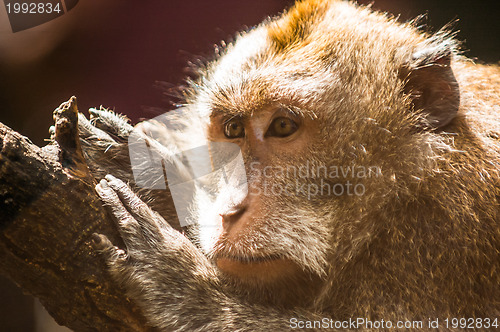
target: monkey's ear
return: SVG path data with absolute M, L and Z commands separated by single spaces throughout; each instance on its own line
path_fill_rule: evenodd
M 459 108 L 460 100 L 460 96 L 459 87 L 452 70 L 451 65 L 452 52 L 449 47 L 431 47 L 414 53 L 407 66 L 401 71 L 402 77 L 405 83 L 404 88 L 404 92 L 408 94 L 412 100 L 413 110 L 422 112 L 422 121 L 421 126 L 425 128 L 436 129 L 440 128 L 446 125 L 455 118 Z

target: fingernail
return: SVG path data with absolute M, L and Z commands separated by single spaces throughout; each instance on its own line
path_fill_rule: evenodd
M 109 181 L 112 181 L 116 179 L 113 175 L 109 174 L 105 176 L 105 179 Z
M 107 181 L 104 179 L 102 179 L 99 184 L 100 184 L 102 188 L 107 188 L 109 187 Z
M 94 245 L 99 245 L 102 241 L 102 239 L 100 235 L 96 233 L 93 233 L 91 237 L 91 239 Z

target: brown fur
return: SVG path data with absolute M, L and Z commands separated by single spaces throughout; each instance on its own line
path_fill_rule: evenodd
M 424 326 L 428 318 L 497 318 L 500 313 L 500 110 L 500 71 L 498 66 L 477 65 L 459 54 L 456 42 L 444 30 L 432 35 L 420 32 L 410 24 L 402 24 L 385 14 L 347 2 L 311 0 L 299 2 L 282 16 L 265 22 L 254 30 L 242 34 L 219 58 L 200 69 L 200 76 L 186 93 L 187 104 L 201 113 L 209 124 L 207 129 L 210 140 L 234 142 L 240 146 L 247 171 L 249 193 L 242 201 L 230 203 L 216 211 L 210 206 L 199 205 L 200 218 L 219 220 L 220 226 L 216 238 L 205 247 L 210 263 L 194 247 L 175 255 L 166 250 L 162 257 L 142 258 L 131 264 L 110 260 L 117 280 L 124 280 L 129 292 L 142 304 L 146 314 L 156 326 L 174 328 L 192 326 L 182 315 L 195 316 L 200 330 L 248 330 L 270 328 L 286 330 L 291 317 L 314 321 L 326 317 L 338 320 L 361 317 L 376 320 L 424 320 Z M 381 174 L 367 177 L 356 175 L 336 178 L 275 172 L 269 178 L 262 175 L 266 168 L 291 166 L 308 168 L 361 166 L 379 169 Z M 362 195 L 317 194 L 310 197 L 298 190 L 292 195 L 278 195 L 263 191 L 265 185 L 281 187 L 300 185 L 320 187 L 325 184 L 362 185 L 365 190 Z M 286 137 L 268 136 L 266 129 L 278 115 L 297 121 L 298 130 Z M 245 126 L 245 136 L 234 138 L 224 136 L 224 124 L 235 118 Z M 203 310 L 191 307 L 190 302 L 197 298 L 189 288 L 206 289 Z M 166 270 L 132 274 L 141 268 L 141 260 Z M 192 268 L 193 274 L 180 267 L 163 265 L 178 260 Z M 141 245 L 140 236 L 127 235 L 131 244 Z M 155 284 L 178 283 L 180 277 L 185 283 L 171 288 Z M 111 187 L 120 193 L 119 185 L 111 180 Z M 145 294 L 138 294 L 137 287 L 143 287 Z M 166 303 L 155 298 L 161 293 Z M 206 236 L 202 227 L 199 240 Z

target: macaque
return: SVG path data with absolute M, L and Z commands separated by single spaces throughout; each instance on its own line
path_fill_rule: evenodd
M 110 273 L 142 310 L 150 326 L 167 331 L 278 331 L 299 328 L 363 329 L 388 328 L 459 330 L 464 326 L 452 325 L 452 318 L 466 318 L 470 328 L 494 328 L 500 324 L 500 108 L 500 71 L 497 66 L 476 64 L 462 55 L 452 33 L 442 30 L 434 34 L 423 33 L 412 23 L 399 23 L 395 18 L 349 2 L 332 0 L 301 0 L 283 14 L 241 34 L 201 68 L 184 94 L 187 126 L 196 120 L 203 130 L 193 131 L 193 137 L 202 132 L 212 142 L 236 144 L 241 154 L 247 190 L 231 184 L 217 198 L 217 204 L 205 204 L 203 196 L 192 195 L 191 212 L 199 224 L 186 235 L 168 213 L 158 213 L 138 197 L 119 174 L 107 175 L 95 188 L 116 219 L 126 247 L 118 248 L 102 234 L 94 234 L 94 245 L 108 264 Z M 162 127 L 144 123 L 143 134 L 151 146 L 165 147 L 166 158 L 174 158 L 168 140 L 147 138 L 148 131 L 162 132 Z M 110 121 L 120 132 L 125 138 L 133 128 L 118 118 Z M 429 323 L 439 319 L 438 327 Z

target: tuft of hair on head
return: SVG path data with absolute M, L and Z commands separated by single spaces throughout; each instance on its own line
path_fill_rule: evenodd
M 304 40 L 309 34 L 313 23 L 324 15 L 328 6 L 328 0 L 304 0 L 295 3 L 295 5 L 282 15 L 280 19 L 275 21 L 269 26 L 268 31 L 269 36 L 277 52 L 281 52 L 290 48 Z

